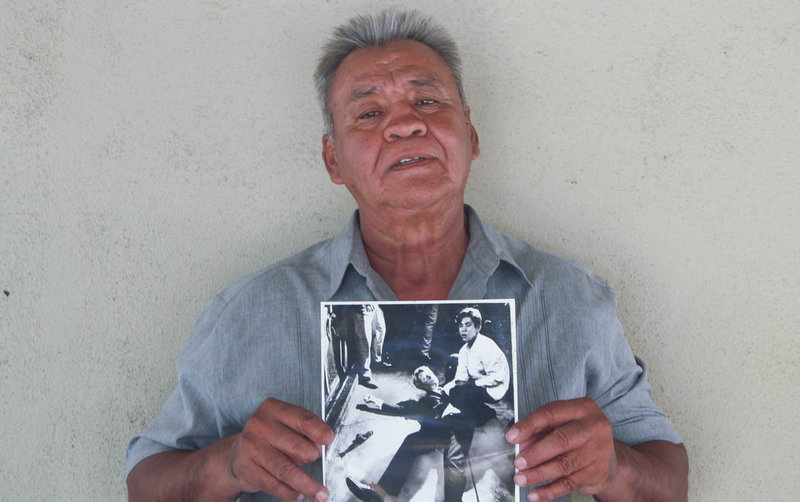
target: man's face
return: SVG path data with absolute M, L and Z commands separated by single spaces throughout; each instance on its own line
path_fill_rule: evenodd
M 417 374 L 417 377 L 421 385 L 425 388 L 432 390 L 436 388 L 439 384 L 438 379 L 431 369 L 427 367 L 423 367 Z
M 329 102 L 333 120 L 334 137 L 323 137 L 323 157 L 332 181 L 346 186 L 362 210 L 379 214 L 386 209 L 413 210 L 427 208 L 439 204 L 461 204 L 471 162 L 479 153 L 477 134 L 462 104 L 456 84 L 446 63 L 435 51 L 416 41 L 405 40 L 391 43 L 384 48 L 365 48 L 354 51 L 346 57 L 337 70 L 330 89 Z
M 478 334 L 479 330 L 470 317 L 463 317 L 459 322 L 459 333 L 462 339 L 465 343 L 469 343 L 473 341 Z

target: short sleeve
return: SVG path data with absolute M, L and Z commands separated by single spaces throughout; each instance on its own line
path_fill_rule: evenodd
M 554 383 L 555 399 L 570 399 L 587 396 L 594 399 L 611 422 L 615 439 L 623 443 L 631 445 L 653 440 L 663 440 L 680 444 L 681 439 L 669 419 L 654 402 L 644 363 L 634 357 L 617 316 L 615 295 L 606 282 L 589 273 L 579 273 L 581 269 L 573 269 L 571 275 L 542 293 L 542 309 L 545 319 L 549 371 L 548 375 Z
M 675 443 L 683 442 L 666 414 L 652 400 L 652 389 L 648 381 L 645 362 L 635 357 L 625 337 L 616 313 L 616 300 L 610 288 L 606 287 L 604 293 L 605 301 L 595 310 L 598 330 L 590 336 L 590 348 L 585 360 L 587 395 L 595 399 L 612 424 L 615 439 L 623 443 L 631 445 L 653 440 L 663 440 Z
M 177 362 L 178 384 L 157 416 L 144 431 L 133 436 L 128 443 L 126 454 L 126 477 L 141 460 L 155 454 L 171 450 L 195 451 L 221 438 L 221 432 L 218 425 L 221 421 L 216 401 L 208 390 L 212 387 L 209 381 L 214 375 L 212 361 L 214 331 L 219 314 L 225 305 L 221 298 L 216 298 L 205 308 L 182 350 Z

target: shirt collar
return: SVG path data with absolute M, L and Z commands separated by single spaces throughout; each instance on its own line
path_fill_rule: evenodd
M 470 240 L 459 275 L 454 284 L 450 295 L 451 299 L 459 298 L 468 291 L 474 291 L 475 282 L 483 283 L 483 287 L 502 261 L 506 263 L 531 285 L 530 280 L 514 258 L 507 238 L 492 226 L 482 220 L 471 206 L 464 205 L 469 224 Z M 384 282 L 371 267 L 364 246 L 360 231 L 359 213 L 356 209 L 340 232 L 329 241 L 328 254 L 330 258 L 330 281 L 327 298 L 332 297 L 340 287 L 349 266 L 365 278 L 373 291 L 388 289 Z M 390 296 L 395 299 L 394 295 L 382 290 L 378 297 Z
M 469 222 L 470 242 L 462 266 L 462 274 L 470 267 L 474 267 L 480 280 L 485 284 L 501 263 L 506 263 L 522 278 L 532 287 L 531 281 L 514 257 L 512 240 L 500 233 L 496 228 L 482 220 L 474 209 L 470 205 L 465 205 L 465 209 Z M 457 292 L 458 278 L 452 292 Z
M 330 259 L 330 282 L 326 297 L 331 299 L 341 285 L 348 268 L 351 264 L 361 275 L 366 275 L 365 271 L 369 268 L 369 262 L 363 244 L 360 232 L 358 210 L 355 210 L 341 231 L 330 240 L 327 252 Z

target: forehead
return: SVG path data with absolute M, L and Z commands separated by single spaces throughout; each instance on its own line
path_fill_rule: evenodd
M 473 322 L 472 318 L 468 316 L 461 317 L 460 324 L 473 324 Z
M 444 89 L 457 93 L 457 87 L 449 67 L 442 57 L 427 45 L 411 40 L 402 40 L 389 43 L 383 47 L 370 47 L 358 49 L 350 53 L 342 62 L 337 69 L 332 82 L 330 96 L 332 105 L 344 104 L 353 97 L 373 89 L 379 90 L 389 85 L 403 86 L 421 82 L 440 84 Z

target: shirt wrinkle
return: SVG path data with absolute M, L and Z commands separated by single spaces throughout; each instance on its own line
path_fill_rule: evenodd
M 456 280 L 451 296 L 458 296 L 459 292 L 472 283 L 471 278 L 477 276 L 479 281 L 488 279 L 495 271 L 501 260 L 512 266 L 528 284 L 532 286 L 532 282 L 520 265 L 514 258 L 502 236 L 492 228 L 486 226 L 471 206 L 465 205 L 471 236 L 464 260 L 470 260 L 473 267 L 462 267 L 462 270 L 470 270 L 472 274 Z M 352 265 L 357 272 L 367 279 L 370 288 L 377 298 L 387 297 L 387 294 L 376 294 L 377 290 L 392 289 L 383 287 L 385 281 L 377 277 L 369 262 L 360 232 L 359 213 L 356 209 L 342 230 L 326 243 L 330 248 L 332 273 L 327 298 L 333 297 L 343 283 L 347 266 Z M 393 291 L 389 298 L 396 299 Z M 474 274 L 478 270 L 481 274 Z
M 476 259 L 476 263 L 484 265 L 485 271 L 488 277 L 494 273 L 500 261 L 504 261 L 513 267 L 528 284 L 529 286 L 533 287 L 533 283 L 520 265 L 514 258 L 503 236 L 493 228 L 486 225 L 478 216 L 476 211 L 470 206 L 466 205 L 467 214 L 469 219 L 470 231 L 470 235 L 477 234 L 480 238 L 476 240 L 474 256 L 486 256 L 482 263 Z M 482 247 L 485 251 L 478 249 Z M 473 239 L 469 240 L 472 244 Z
M 330 281 L 327 298 L 332 298 L 341 286 L 344 280 L 348 265 L 352 265 L 358 273 L 365 274 L 358 268 L 363 268 L 363 260 L 358 260 L 357 256 L 360 254 L 366 256 L 358 227 L 358 211 L 355 211 L 350 217 L 342 230 L 328 242 L 331 258 L 331 268 Z M 359 254 L 359 243 L 361 248 Z
M 173 450 L 190 441 L 199 448 L 240 429 L 260 403 L 268 397 L 289 401 L 320 414 L 320 379 L 306 376 L 321 372 L 319 302 L 334 298 L 358 302 L 397 299 L 386 283 L 369 264 L 355 211 L 338 234 L 237 282 L 216 296 L 202 312 L 178 359 L 178 386 L 148 428 L 129 440 L 126 463 L 127 473 L 142 459 L 159 452 Z M 614 438 L 629 444 L 658 439 L 679 443 L 681 439 L 661 410 L 653 403 L 645 365 L 634 359 L 616 316 L 616 301 L 608 283 L 577 264 L 551 255 L 517 239 L 503 235 L 481 219 L 471 207 L 465 206 L 471 238 L 450 296 L 467 299 L 516 297 L 517 375 L 519 390 L 519 419 L 554 398 L 567 399 L 586 395 L 611 401 L 602 409 L 614 426 Z M 241 500 L 276 500 L 263 494 L 243 494 Z M 590 354 L 598 358 L 591 370 L 583 365 Z M 322 476 L 319 465 L 307 466 L 315 477 Z M 297 343 L 285 343 L 286 336 L 303 336 Z M 597 383 L 596 388 L 586 389 L 590 379 Z M 299 377 L 297 371 L 309 372 Z

